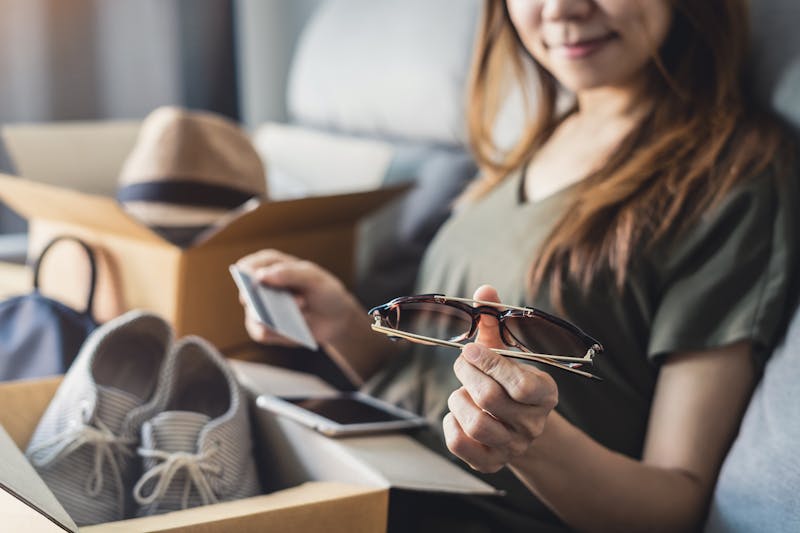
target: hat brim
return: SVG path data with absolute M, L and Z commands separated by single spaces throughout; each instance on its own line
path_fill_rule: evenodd
M 155 226 L 164 228 L 179 227 L 212 226 L 230 213 L 230 209 L 194 207 L 154 202 L 126 202 L 122 205 L 129 214 L 147 226 Z

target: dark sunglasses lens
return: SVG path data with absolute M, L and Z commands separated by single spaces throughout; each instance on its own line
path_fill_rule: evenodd
M 550 355 L 558 355 L 574 357 L 584 357 L 589 347 L 581 337 L 567 329 L 546 319 L 535 317 L 508 317 L 504 322 L 506 333 L 510 338 L 505 340 L 521 345 L 534 352 Z
M 405 302 L 396 305 L 388 311 L 387 319 L 388 325 L 393 328 L 410 333 L 446 340 L 460 341 L 469 331 L 472 323 L 472 319 L 469 313 L 455 307 L 440 304 L 424 302 Z

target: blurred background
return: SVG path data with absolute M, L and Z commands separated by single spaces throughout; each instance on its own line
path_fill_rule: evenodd
M 114 118 L 140 118 L 155 106 L 168 103 L 213 110 L 250 123 L 285 118 L 284 96 L 290 56 L 303 24 L 319 0 L 51 0 L 0 0 L 0 122 Z
M 301 27 L 321 0 L 0 0 L 0 124 L 71 120 L 140 119 L 159 105 L 172 104 L 218 112 L 252 126 L 268 120 L 284 121 L 287 117 L 285 93 L 290 61 Z M 0 233 L 24 229 L 24 222 L 4 208 L 0 213 Z M 0 171 L 14 174 L 14 167 L 5 150 L 0 147 Z
M 127 0 L 0 0 L 0 127 L 23 123 L 99 120 L 140 120 L 159 105 L 172 104 L 221 113 L 239 121 L 252 132 L 265 124 L 292 124 L 312 127 L 313 132 L 389 142 L 391 146 L 342 145 L 297 131 L 263 134 L 271 146 L 282 146 L 269 154 L 269 181 L 279 185 L 283 176 L 280 160 L 301 146 L 324 140 L 314 151 L 322 158 L 351 154 L 349 161 L 326 162 L 324 170 L 339 169 L 342 177 L 364 170 L 361 161 L 387 159 L 387 167 L 377 170 L 384 183 L 422 174 L 418 167 L 441 155 L 458 157 L 447 168 L 458 168 L 459 175 L 446 195 L 451 195 L 475 170 L 460 157 L 465 153 L 464 90 L 481 1 L 475 0 Z M 19 231 L 25 224 L 8 211 L 0 209 L 0 233 Z M 12 173 L 20 170 L 0 147 L 0 171 Z M 310 181 L 320 169 L 289 169 L 294 178 L 305 173 Z M 305 182 L 304 192 L 315 188 Z

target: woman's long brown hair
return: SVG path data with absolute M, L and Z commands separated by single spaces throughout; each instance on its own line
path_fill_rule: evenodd
M 618 288 L 623 288 L 635 250 L 688 227 L 726 195 L 736 184 L 761 172 L 787 152 L 784 135 L 775 119 L 755 111 L 744 84 L 744 67 L 748 50 L 748 16 L 745 0 L 673 0 L 674 16 L 667 38 L 654 56 L 648 94 L 654 104 L 652 111 L 627 135 L 606 162 L 579 184 L 568 209 L 545 241 L 531 269 L 531 290 L 536 293 L 547 276 L 553 301 L 559 306 L 563 275 L 573 278 L 586 290 L 599 271 L 610 268 Z M 548 138 L 560 120 L 557 104 L 559 90 L 557 81 L 527 54 L 511 24 L 504 0 L 488 0 L 476 47 L 471 76 L 468 121 L 471 144 L 483 176 L 464 196 L 468 200 L 482 196 L 525 162 Z M 524 86 L 526 82 L 526 60 L 536 68 L 535 90 L 522 92 L 535 94 L 535 110 L 530 98 L 523 103 L 528 121 L 524 134 L 512 149 L 502 152 L 493 141 L 493 128 L 509 79 Z

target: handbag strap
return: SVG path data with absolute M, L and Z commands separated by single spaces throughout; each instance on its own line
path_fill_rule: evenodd
M 84 313 L 91 317 L 93 308 L 97 275 L 96 259 L 95 254 L 91 247 L 82 240 L 76 237 L 64 235 L 55 237 L 47 243 L 40 253 L 33 266 L 34 271 L 33 284 L 34 290 L 39 291 L 40 270 L 43 260 L 48 251 L 57 243 L 65 241 L 71 241 L 79 245 L 84 251 L 88 259 L 90 267 L 90 280 L 86 307 Z

